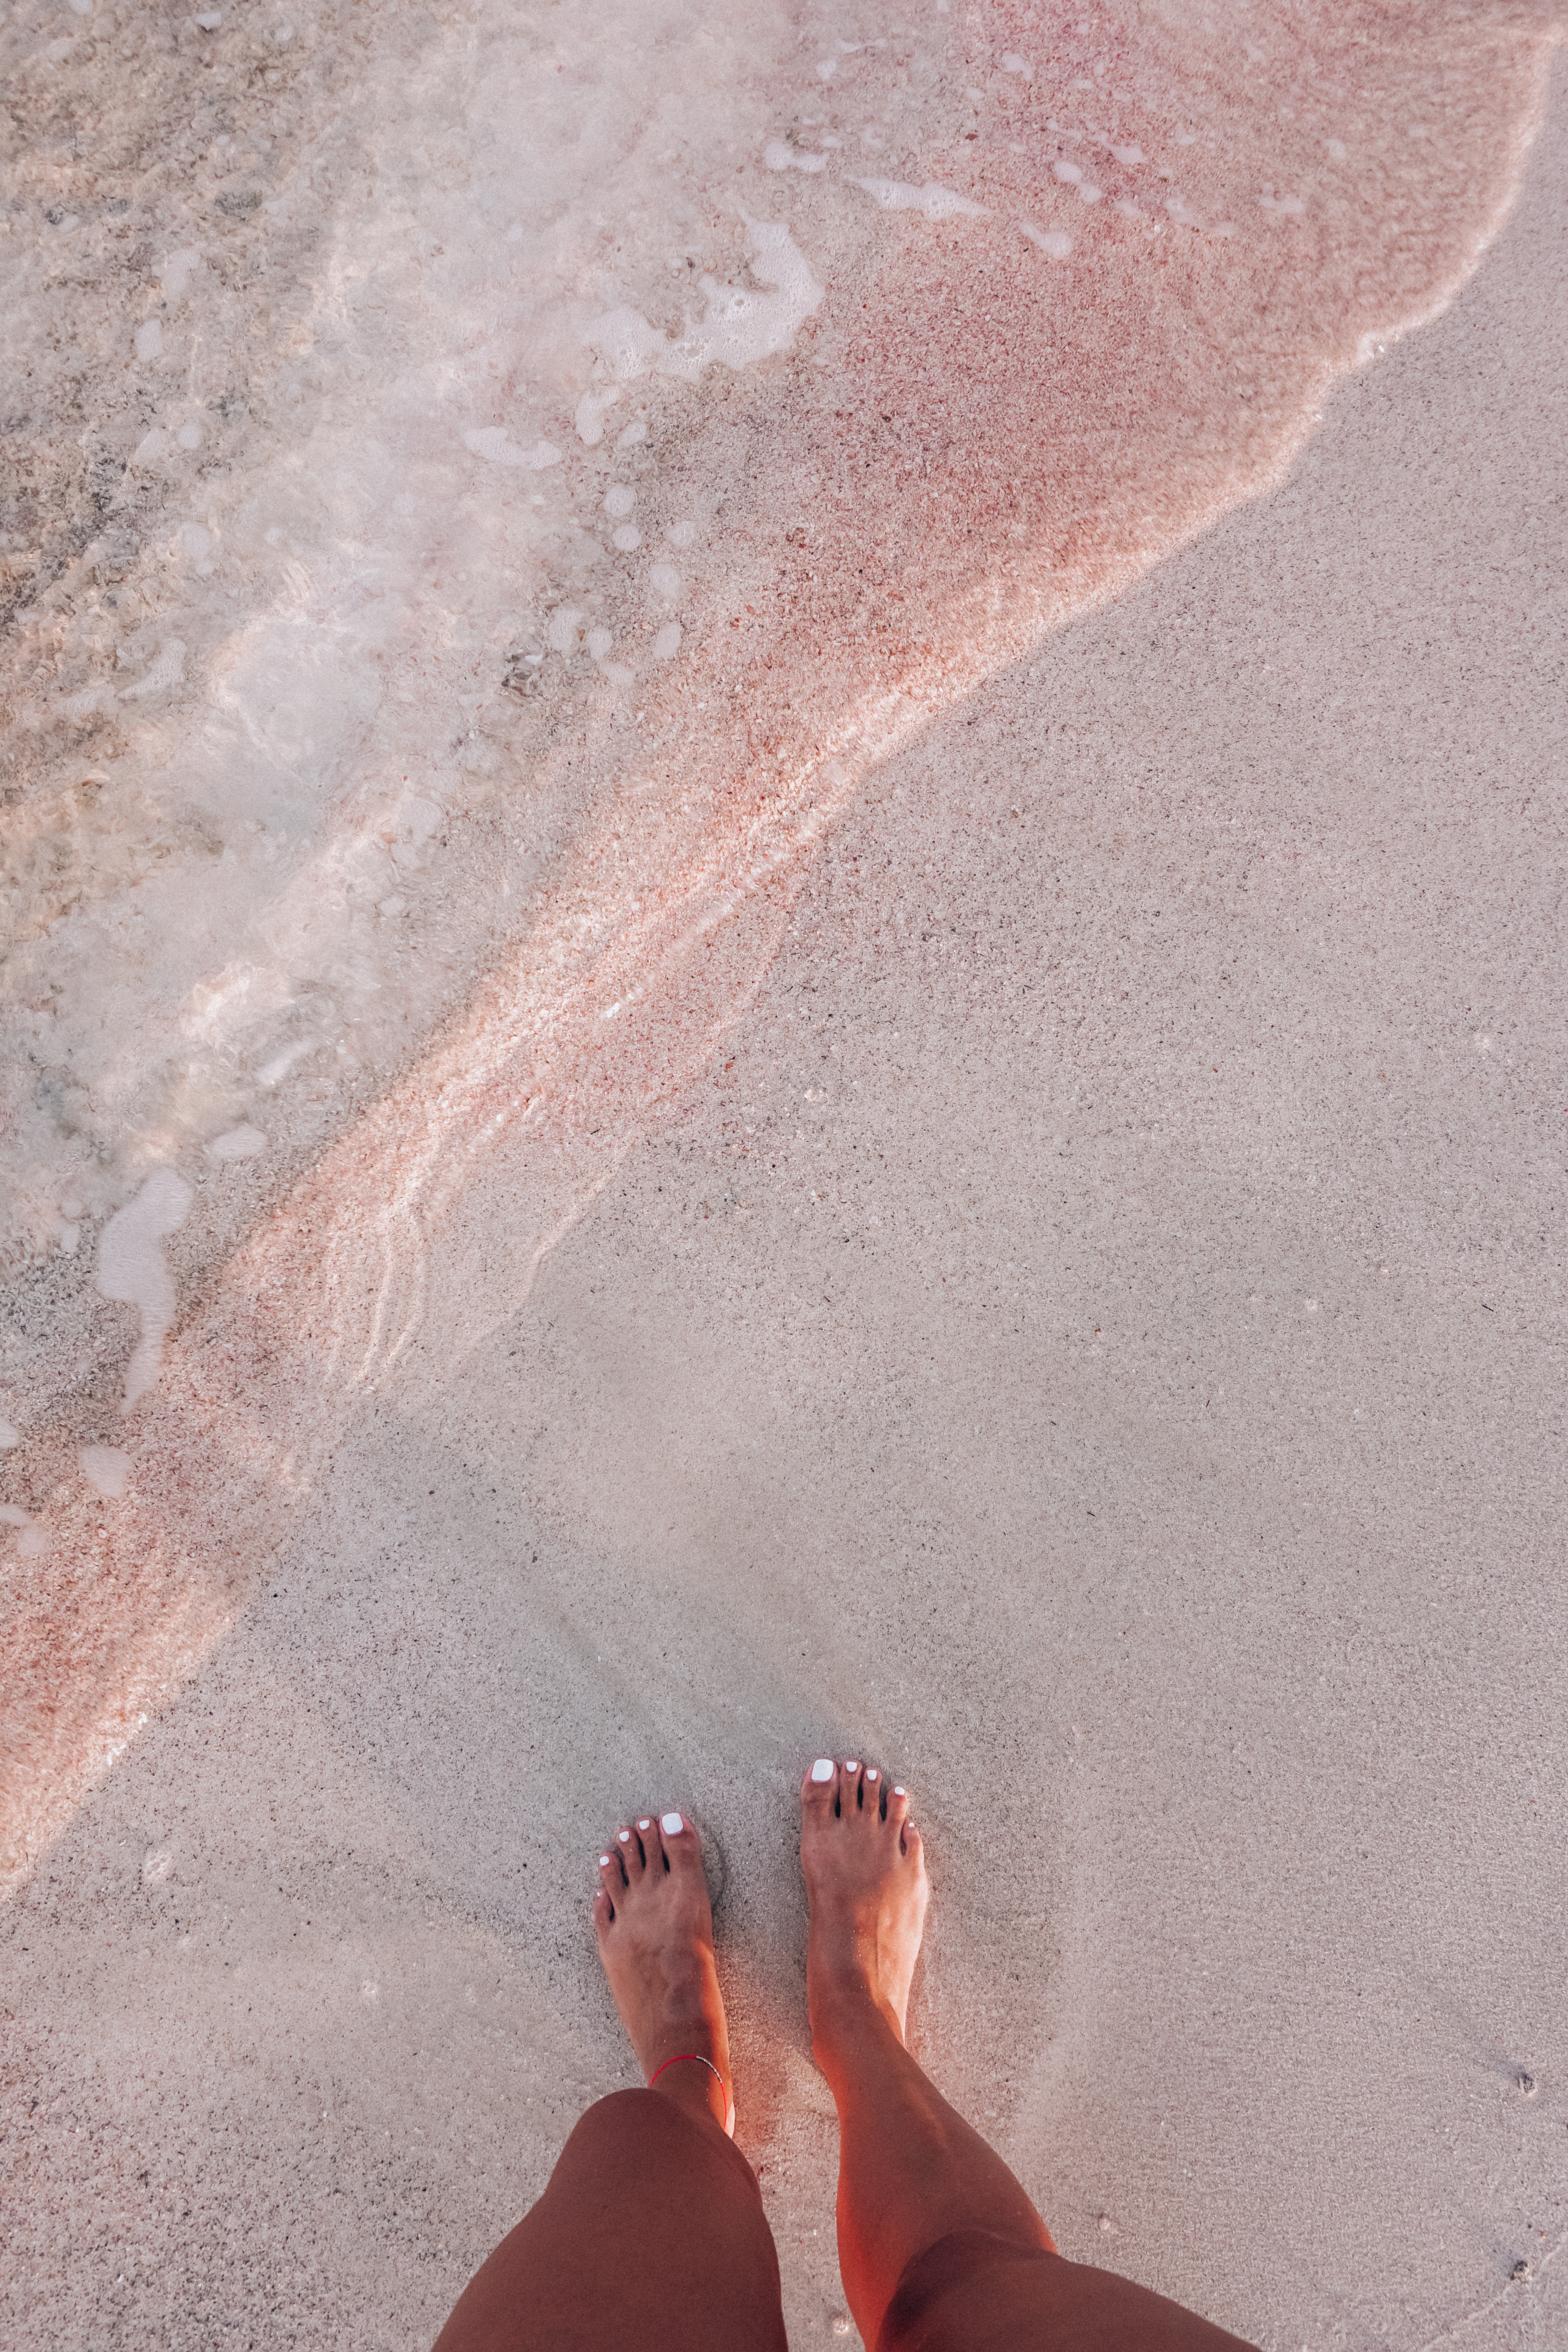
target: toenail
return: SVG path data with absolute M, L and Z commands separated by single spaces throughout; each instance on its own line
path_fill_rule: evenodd
M 879 1778 L 878 1770 L 874 1768 L 868 1768 L 867 1776 L 868 1781 L 875 1781 Z
M 599 1868 L 607 1868 L 610 1864 L 610 1856 L 606 1853 L 599 1857 Z
M 847 1772 L 853 1773 L 859 1769 L 858 1759 L 846 1759 L 845 1769 Z
M 835 1766 L 831 1759 L 824 1758 L 816 1759 L 812 1768 L 811 1779 L 814 1783 L 822 1784 L 830 1780 L 834 1777 Z
M 647 1832 L 651 1826 L 651 1821 L 647 1817 L 638 1822 L 637 1826 L 640 1831 Z
M 623 1843 L 629 1843 L 631 1832 L 624 1831 L 619 1833 L 619 1842 Z
M 895 1784 L 892 1793 L 897 1796 L 904 1796 L 906 1792 L 902 1786 Z
M 661 1816 L 661 1828 L 664 1833 L 671 1836 L 680 1833 L 685 1826 L 682 1815 L 678 1811 L 669 1811 Z

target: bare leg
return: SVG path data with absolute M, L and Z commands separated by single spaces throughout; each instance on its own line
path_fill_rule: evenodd
M 731 2352 L 738 2346 L 785 2352 L 777 2259 L 753 2173 L 729 2137 L 733 2117 L 726 2026 L 714 1968 L 710 1916 L 696 1831 L 674 1813 L 626 1825 L 602 1859 L 594 1916 L 602 1961 L 644 2073 L 651 2078 L 671 2058 L 708 2060 L 670 2065 L 653 2090 L 621 2093 L 599 2102 L 578 2123 L 541 2199 L 469 2282 L 437 2341 L 437 2352 L 585 2352 L 616 2342 L 647 2352 Z
M 980 2352 L 980 2347 L 1072 2347 L 1072 2352 L 1216 2352 L 1239 2341 L 1142 2287 L 1058 2256 L 1046 2224 L 1002 2159 L 937 2092 L 903 2045 L 907 2001 L 929 1895 L 921 1845 L 902 1790 L 888 1787 L 874 1767 L 822 1760 L 803 1783 L 802 1860 L 810 1908 L 808 1997 L 815 2053 L 836 2098 L 841 2127 L 838 2231 L 841 2272 L 851 2309 L 866 2344 L 890 2352 Z

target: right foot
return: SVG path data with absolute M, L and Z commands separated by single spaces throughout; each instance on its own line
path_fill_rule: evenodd
M 929 1891 L 920 1835 L 908 1820 L 908 1798 L 873 1766 L 820 1759 L 802 1782 L 802 1860 L 810 1915 L 806 1985 L 815 2042 L 830 2041 L 842 2011 L 869 1999 L 903 2041 L 910 1987 L 920 1947 Z
M 714 1963 L 710 1909 L 697 1832 L 689 1819 L 671 1811 L 624 1825 L 599 1858 L 600 1890 L 592 1907 L 600 1956 L 621 2017 L 649 2084 L 669 2059 L 692 2057 L 708 2063 L 669 2065 L 657 2086 L 685 2108 L 705 2107 L 732 2134 L 734 2115 L 726 2026 Z

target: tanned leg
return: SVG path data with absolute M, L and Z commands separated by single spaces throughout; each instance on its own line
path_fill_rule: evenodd
M 907 2004 L 929 1894 L 922 1851 L 904 1791 L 860 1760 L 818 1760 L 802 1785 L 802 1861 L 810 1910 L 807 1987 L 814 2050 L 837 2105 L 842 2138 L 837 2214 L 841 2273 L 850 2306 L 866 2345 L 888 2352 L 1221 2352 L 1239 2341 L 1172 2303 L 1107 2272 L 1061 2260 L 1043 2221 L 1003 2160 L 937 2092 L 904 2046 Z
M 729 2137 L 734 2118 L 726 2028 L 714 1965 L 710 1916 L 697 1832 L 679 1812 L 625 1824 L 601 1855 L 594 1922 L 605 1974 L 644 2073 L 658 2088 L 617 2094 L 593 2106 L 574 2130 L 542 2196 L 470 2281 L 437 2340 L 437 2352 L 584 2352 L 622 2343 L 641 2352 L 785 2352 L 777 2260 L 754 2176 Z

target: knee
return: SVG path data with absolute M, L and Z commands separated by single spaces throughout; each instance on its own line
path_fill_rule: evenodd
M 716 2123 L 693 2118 L 657 2092 L 642 2089 L 616 2092 L 597 2101 L 579 2118 L 563 2149 L 545 2195 L 560 2188 L 577 2194 L 586 2186 L 651 2220 L 675 2198 L 682 2201 L 693 2194 L 762 2215 L 761 2191 L 753 2169 Z

